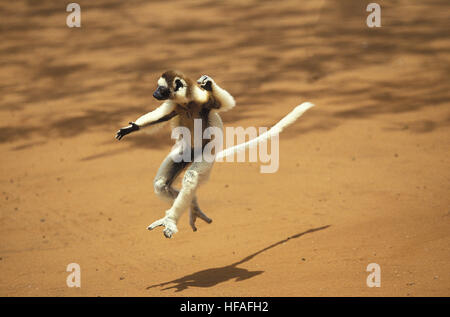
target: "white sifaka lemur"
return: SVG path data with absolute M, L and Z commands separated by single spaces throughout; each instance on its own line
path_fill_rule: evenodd
M 223 125 L 219 112 L 232 109 L 235 105 L 235 100 L 229 93 L 217 85 L 211 77 L 204 75 L 199 78 L 197 82 L 198 86 L 183 74 L 177 71 L 167 71 L 158 79 L 158 86 L 153 95 L 157 100 L 165 100 L 158 108 L 140 117 L 134 122 L 130 122 L 129 126 L 122 128 L 116 133 L 116 139 L 121 140 L 125 135 L 143 128 L 150 129 L 159 128 L 170 120 L 172 128 L 181 127 L 189 129 L 191 137 L 195 137 L 194 128 L 194 122 L 200 120 L 202 129 L 200 137 L 206 129 L 211 127 L 223 130 Z M 165 237 L 170 238 L 177 232 L 177 222 L 184 211 L 189 208 L 190 212 L 190 224 L 194 232 L 197 230 L 195 224 L 197 217 L 208 223 L 213 222 L 199 207 L 195 194 L 199 184 L 204 182 L 208 179 L 214 160 L 206 160 L 201 157 L 194 157 L 198 152 L 193 147 L 204 147 L 209 140 L 199 140 L 190 139 L 187 143 L 191 148 L 192 155 L 189 160 L 178 161 L 173 159 L 172 152 L 163 161 L 154 180 L 154 189 L 156 194 L 172 204 L 166 212 L 165 217 L 154 222 L 147 228 L 151 230 L 159 226 L 165 227 L 163 231 Z M 244 143 L 224 150 L 214 154 L 216 158 L 222 158 L 255 145 L 282 131 L 284 127 L 290 125 L 308 109 L 314 105 L 310 103 L 304 103 L 297 107 L 270 130 L 256 138 Z M 182 180 L 182 186 L 179 191 L 172 187 L 173 182 L 184 169 L 187 169 Z M 177 140 L 176 146 L 180 141 L 186 142 L 186 140 Z M 180 143 L 180 151 L 184 146 Z

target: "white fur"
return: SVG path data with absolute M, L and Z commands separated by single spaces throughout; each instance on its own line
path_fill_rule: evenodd
M 193 87 L 192 85 L 192 92 L 193 100 L 200 103 L 205 103 L 208 101 L 209 93 L 206 91 L 194 85 Z
M 271 129 L 255 138 L 249 141 L 226 149 L 220 152 L 216 156 L 216 161 L 220 160 L 223 158 L 255 146 L 259 143 L 270 138 L 272 135 L 281 133 L 285 127 L 289 126 L 294 122 L 305 112 L 309 109 L 315 105 L 309 102 L 305 102 L 298 106 L 275 125 Z
M 154 222 L 147 228 L 151 230 L 159 226 L 164 226 L 164 235 L 169 238 L 178 231 L 176 224 L 184 211 L 190 207 L 195 197 L 195 193 L 199 183 L 205 181 L 208 177 L 212 164 L 199 164 L 195 169 L 188 169 L 185 174 L 182 181 L 182 187 L 175 199 L 171 208 L 166 211 L 165 217 Z M 184 85 L 174 93 L 170 101 L 164 103 L 157 109 L 139 118 L 136 122 L 139 126 L 145 126 L 172 112 L 177 104 L 182 104 L 190 101 L 186 98 L 187 84 L 183 79 L 176 77 L 173 83 L 167 83 L 165 79 L 161 78 L 158 81 L 158 85 L 168 87 L 168 84 L 173 85 L 178 78 Z M 209 117 L 210 124 L 223 130 L 223 124 L 219 114 L 217 112 L 229 110 L 235 106 L 235 102 L 232 96 L 227 92 L 219 87 L 212 80 L 213 94 L 221 104 L 221 108 L 210 112 Z M 208 102 L 210 92 L 204 90 L 195 85 L 191 87 L 192 99 L 200 104 Z M 155 182 L 155 192 L 160 195 L 166 183 L 164 179 L 160 179 Z M 179 152 L 179 144 L 177 143 L 171 151 L 171 155 L 175 153 Z M 191 214 L 191 226 L 195 229 L 194 220 Z M 202 215 L 208 219 L 206 215 Z
M 171 101 L 170 100 L 166 101 L 160 106 L 156 109 L 138 118 L 135 122 L 140 128 L 144 127 L 161 118 L 166 115 L 170 114 L 175 108 L 175 104 Z M 156 124 L 151 126 L 148 132 L 155 132 L 167 122 L 162 122 L 158 124 Z
M 166 78 L 160 77 L 158 80 L 157 85 L 158 83 L 158 86 L 168 87 L 168 84 L 166 80 L 164 79 Z
M 212 84 L 212 90 L 215 97 L 220 101 L 221 105 L 220 109 L 216 111 L 221 112 L 227 111 L 235 107 L 235 101 L 233 97 L 225 90 L 220 87 L 213 81 Z
M 187 170 L 184 175 L 182 183 L 182 187 L 180 191 L 171 208 L 166 212 L 166 216 L 173 220 L 177 223 L 179 218 L 182 214 L 190 205 L 195 196 L 195 192 L 198 184 L 199 178 L 199 173 L 194 170 Z
M 173 199 L 168 196 L 163 194 L 166 190 L 167 183 L 167 179 L 165 177 L 161 177 L 154 182 L 154 190 L 155 194 L 159 196 L 161 199 L 170 203 L 174 202 L 173 201 Z
M 177 233 L 178 231 L 175 220 L 173 219 L 169 216 L 169 211 L 171 210 L 168 210 L 165 217 L 158 220 L 154 222 L 146 228 L 149 230 L 152 230 L 157 227 L 162 226 L 166 227 L 165 228 L 163 232 L 164 232 L 164 234 L 167 238 L 171 238 L 173 234 Z
M 166 212 L 166 217 L 173 220 L 176 224 L 182 214 L 191 204 L 195 196 L 196 189 L 200 183 L 206 181 L 209 176 L 211 165 L 205 165 L 205 169 L 199 168 L 198 170 L 194 170 L 190 169 L 185 172 L 182 182 L 182 187 L 177 197 L 173 203 L 172 207 Z M 212 111 L 209 115 L 209 120 L 211 125 L 220 129 L 223 130 L 223 124 L 221 118 L 219 114 Z M 174 149 L 172 152 L 176 151 L 178 149 Z
M 215 112 L 211 111 L 208 117 L 208 119 L 210 123 L 211 126 L 221 128 L 219 129 L 223 130 L 223 123 L 221 118 L 219 114 Z

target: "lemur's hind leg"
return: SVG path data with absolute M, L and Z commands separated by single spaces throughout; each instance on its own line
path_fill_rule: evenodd
M 213 162 L 200 161 L 202 162 L 193 162 L 188 169 L 183 177 L 182 186 L 171 208 L 166 211 L 166 217 L 156 221 L 147 228 L 151 230 L 159 226 L 164 226 L 165 228 L 163 232 L 166 237 L 169 238 L 178 231 L 176 225 L 183 212 L 192 205 L 195 198 L 195 193 L 197 188 L 200 183 L 208 178 L 210 170 L 213 164 Z M 191 212 L 191 225 L 195 232 L 195 220 L 198 216 L 208 222 L 212 221 L 199 209 L 193 209 Z
M 178 176 L 190 163 L 188 162 L 174 162 L 169 154 L 164 160 L 161 165 L 153 182 L 154 188 L 155 193 L 162 199 L 172 204 L 178 195 L 179 191 L 171 186 L 172 184 Z M 196 199 L 194 199 L 192 204 L 192 208 L 200 209 Z
M 163 198 L 170 201 L 171 203 L 175 200 L 179 193 L 179 191 L 170 185 L 165 177 L 160 177 L 155 180 L 154 185 L 156 193 Z M 197 231 L 195 224 L 197 218 L 201 219 L 210 224 L 212 221 L 200 208 L 196 197 L 193 198 L 190 208 L 190 225 L 194 232 Z
M 157 195 L 164 200 L 172 204 L 175 201 L 179 194 L 178 190 L 172 187 L 172 184 L 178 175 L 188 166 L 189 162 L 174 162 L 170 155 L 163 161 L 154 180 L 154 190 Z M 203 213 L 198 204 L 196 196 L 193 197 L 190 207 L 190 224 L 193 230 L 196 231 L 195 223 L 197 216 L 209 224 L 213 221 Z M 166 224 L 163 220 L 155 222 L 147 228 L 151 230 L 157 226 L 166 226 Z M 168 224 L 170 227 L 170 220 Z
M 211 219 L 205 214 L 203 212 L 198 206 L 198 204 L 194 204 L 190 209 L 190 225 L 194 232 L 198 230 L 197 229 L 195 225 L 196 219 L 199 218 L 203 220 L 208 223 L 212 223 L 212 219 Z

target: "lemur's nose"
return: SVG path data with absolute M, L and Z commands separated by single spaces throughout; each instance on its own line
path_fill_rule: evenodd
M 169 98 L 170 92 L 168 88 L 169 87 L 162 86 L 158 86 L 158 87 L 153 94 L 154 97 L 158 100 L 164 100 Z

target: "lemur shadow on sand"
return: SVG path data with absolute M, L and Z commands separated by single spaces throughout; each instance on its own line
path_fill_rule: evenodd
M 211 287 L 235 278 L 235 282 L 246 280 L 263 273 L 265 271 L 250 271 L 244 268 L 236 267 L 239 265 L 247 262 L 258 255 L 290 240 L 298 238 L 306 234 L 311 233 L 328 228 L 330 225 L 320 227 L 311 229 L 291 236 L 254 253 L 235 263 L 222 267 L 208 269 L 196 272 L 174 280 L 153 285 L 147 287 L 147 289 L 166 286 L 170 284 L 175 284 L 164 288 L 160 290 L 176 289 L 176 292 L 180 292 L 189 288 L 190 287 Z

